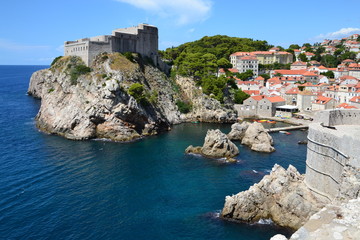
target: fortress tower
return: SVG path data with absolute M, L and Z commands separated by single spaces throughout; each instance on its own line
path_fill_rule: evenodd
M 80 56 L 87 66 L 90 66 L 95 56 L 103 52 L 111 53 L 116 52 L 124 53 L 125 52 L 135 52 L 151 58 L 156 65 L 160 65 L 160 60 L 158 57 L 158 29 L 154 26 L 146 24 L 139 24 L 138 26 L 113 30 L 111 35 L 104 35 L 81 39 L 74 41 L 66 41 L 64 44 L 64 56 Z

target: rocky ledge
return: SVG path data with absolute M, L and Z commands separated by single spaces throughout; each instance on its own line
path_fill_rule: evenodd
M 308 222 L 291 236 L 290 240 L 311 240 L 315 239 L 338 240 L 353 240 L 360 239 L 360 199 L 353 199 L 338 205 L 329 204 L 325 207 L 315 214 L 311 216 Z M 285 236 L 279 234 L 270 239 L 272 240 L 288 240 Z
M 247 222 L 256 222 L 262 219 L 271 219 L 276 223 L 281 226 L 297 229 L 304 225 L 311 215 L 315 213 L 325 205 L 321 200 L 316 198 L 304 183 L 304 176 L 299 173 L 291 164 L 287 170 L 276 164 L 269 175 L 265 176 L 258 184 L 251 186 L 249 190 L 230 196 L 226 196 L 224 207 L 221 214 L 222 218 L 231 220 L 235 220 Z
M 273 146 L 273 139 L 265 129 L 261 123 L 255 122 L 251 124 L 247 122 L 240 123 L 234 123 L 231 127 L 231 131 L 228 135 L 229 139 L 233 140 L 237 140 L 241 141 L 241 144 L 249 146 L 253 151 L 264 152 L 273 152 L 276 150 Z
M 176 100 L 182 100 L 181 94 L 176 90 L 180 84 L 170 79 L 162 72 L 134 53 L 132 58 L 127 58 L 119 53 L 105 54 L 98 55 L 90 69 L 86 67 L 80 58 L 67 56 L 59 59 L 48 69 L 37 71 L 32 75 L 29 86 L 28 94 L 41 99 L 41 106 L 36 118 L 36 124 L 39 129 L 45 132 L 62 136 L 69 139 L 78 140 L 97 138 L 105 138 L 117 141 L 128 141 L 170 130 L 170 125 L 193 120 L 193 111 L 186 115 L 180 113 L 176 104 Z M 233 117 L 231 112 L 221 107 L 215 110 L 220 104 L 216 100 L 207 98 L 204 94 L 199 93 L 193 98 L 186 98 L 192 103 L 197 115 L 204 116 L 199 120 L 224 121 L 232 121 Z M 191 85 L 188 80 L 179 78 L 178 82 L 185 86 Z M 208 108 L 197 107 L 197 102 Z
M 193 147 L 191 144 L 184 152 L 189 153 L 200 154 L 206 157 L 215 158 L 227 158 L 232 161 L 234 161 L 232 158 L 240 153 L 236 145 L 228 139 L 228 137 L 218 129 L 214 130 L 208 130 L 205 139 L 204 143 L 202 147 Z

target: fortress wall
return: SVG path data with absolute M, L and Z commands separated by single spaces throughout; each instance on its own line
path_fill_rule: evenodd
M 345 110 L 330 110 L 318 112 L 315 116 L 314 120 L 317 122 L 322 122 L 325 126 L 346 125 L 360 125 L 360 110 L 354 109 L 349 109 Z
M 319 195 L 324 196 L 330 200 L 333 200 L 344 186 L 342 184 L 347 181 L 344 177 L 345 168 L 350 167 L 360 168 L 360 110 L 331 110 L 323 111 L 317 118 L 318 122 L 320 120 L 326 121 L 310 124 L 309 129 L 308 139 L 305 181 L 309 188 Z M 327 126 L 330 122 L 335 128 L 335 129 L 325 127 L 320 124 Z M 342 125 L 333 125 L 340 123 Z
M 79 56 L 84 62 L 84 63 L 88 65 L 89 53 L 89 42 L 87 41 L 75 41 L 73 42 L 69 42 L 66 44 L 65 42 L 64 51 L 65 52 L 64 55 L 67 56 Z
M 89 66 L 94 58 L 99 54 L 105 52 L 112 52 L 112 47 L 111 40 L 110 38 L 108 42 L 100 42 L 93 41 L 95 42 L 89 42 L 89 52 L 87 65 Z

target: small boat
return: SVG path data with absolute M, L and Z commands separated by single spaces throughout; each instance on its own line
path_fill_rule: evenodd
M 298 144 L 307 144 L 309 142 L 306 140 L 302 140 L 304 141 L 298 141 Z
M 267 123 L 274 124 L 277 122 L 273 120 L 268 120 Z
M 269 120 L 264 119 L 262 120 L 257 121 L 259 122 L 267 122 Z
M 288 135 L 292 134 L 291 133 L 286 131 L 278 131 L 281 133 Z

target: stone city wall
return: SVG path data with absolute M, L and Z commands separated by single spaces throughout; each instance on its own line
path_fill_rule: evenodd
M 324 111 L 314 119 L 319 122 L 309 125 L 307 158 L 306 163 L 306 170 L 305 181 L 307 185 L 313 192 L 326 198 L 331 201 L 335 199 L 341 190 L 343 182 L 348 182 L 344 179 L 345 173 L 345 168 L 351 167 L 356 169 L 360 167 L 360 136 L 360 110 L 331 110 Z

